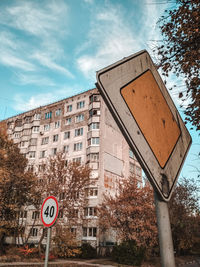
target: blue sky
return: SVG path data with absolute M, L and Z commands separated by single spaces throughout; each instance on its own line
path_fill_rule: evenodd
M 51 103 L 55 101 L 95 87 L 96 71 L 124 57 L 146 48 L 153 57 L 152 49 L 155 44 L 154 40 L 161 40 L 156 22 L 167 7 L 166 1 L 161 0 L 44 0 L 0 0 L 0 79 L 1 83 L 0 106 L 0 120 L 45 104 Z M 195 132 L 191 132 L 194 143 L 182 173 L 193 176 L 193 168 L 188 165 L 196 165 L 195 155 L 199 150 L 200 145 L 194 145 L 199 142 L 199 138 Z M 177 94 L 173 93 L 172 97 L 178 106 Z M 175 81 L 171 77 L 168 81 L 168 87 Z

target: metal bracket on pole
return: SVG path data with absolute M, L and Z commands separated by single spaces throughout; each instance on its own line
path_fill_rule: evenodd
M 171 229 L 168 206 L 167 202 L 163 201 L 160 200 L 158 195 L 157 195 L 156 191 L 154 191 L 154 195 L 156 208 L 157 222 L 158 226 L 159 240 L 160 251 L 161 261 L 161 266 L 164 267 L 175 267 L 175 262 L 173 245 Z
M 50 246 L 51 232 L 51 227 L 48 228 L 47 237 L 46 251 L 45 254 L 45 262 L 44 267 L 48 267 L 48 263 L 49 253 Z

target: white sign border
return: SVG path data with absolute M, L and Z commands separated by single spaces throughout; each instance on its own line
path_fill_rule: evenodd
M 50 196 L 46 198 L 43 202 L 41 209 L 41 218 L 42 222 L 45 227 L 49 227 L 53 226 L 53 225 L 55 222 L 58 216 L 59 208 L 58 202 L 56 198 L 57 197 L 51 196 Z M 49 224 L 45 223 L 43 216 L 43 209 L 45 204 L 49 199 L 53 199 L 55 202 L 57 208 L 55 217 L 51 223 Z
M 169 201 L 175 184 L 188 151 L 191 144 L 191 137 L 174 104 L 159 74 L 146 50 L 140 52 L 130 56 L 107 67 L 97 72 L 97 87 L 99 90 L 110 111 L 124 135 L 129 145 L 133 150 L 138 160 L 150 181 L 163 200 Z M 133 80 L 148 70 L 151 71 L 179 127 L 181 133 L 168 161 L 163 168 L 161 168 L 155 156 L 149 146 L 145 138 L 141 132 L 121 94 L 121 89 L 132 80 Z M 165 192 L 162 184 L 166 179 L 166 177 L 169 184 L 169 191 Z

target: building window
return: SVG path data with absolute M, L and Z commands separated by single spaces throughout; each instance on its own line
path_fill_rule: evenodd
M 85 101 L 79 101 L 81 102 L 77 102 L 77 109 L 80 109 L 84 107 L 85 105 Z
M 129 162 L 129 170 L 131 174 L 134 174 L 135 172 L 135 165 L 133 163 Z
M 36 152 L 34 151 L 30 151 L 29 154 L 29 158 L 35 158 Z
M 18 146 L 23 147 L 25 146 L 25 142 L 23 141 L 19 143 L 21 144 Z
M 24 119 L 25 123 L 31 123 L 32 117 L 30 116 L 26 116 L 28 117 L 24 117 L 26 118 Z
M 44 164 L 42 164 L 38 166 L 38 170 L 41 171 L 45 171 L 46 165 Z
M 87 237 L 87 228 L 85 227 L 83 227 L 83 237 Z
M 31 129 L 24 129 L 23 132 L 23 136 L 29 136 L 31 133 Z
M 64 139 L 69 139 L 70 137 L 70 131 L 68 131 L 64 133 Z
M 45 126 L 44 124 L 44 131 L 49 131 L 50 129 L 50 124 L 46 124 Z
M 17 127 L 21 127 L 22 125 L 22 121 L 23 120 L 20 119 L 16 120 L 15 125 Z
M 91 153 L 87 155 L 87 160 L 93 162 L 98 162 L 99 160 L 99 153 Z
M 56 155 L 57 151 L 57 148 L 52 148 L 52 155 Z
M 20 138 L 21 134 L 21 132 L 16 132 L 18 133 L 15 133 L 14 137 L 16 138 Z
M 42 138 L 41 146 L 42 145 L 48 144 L 49 141 L 49 137 L 46 137 Z
M 76 163 L 81 164 L 81 157 L 76 157 L 78 158 L 73 158 L 73 162 Z
M 94 122 L 89 125 L 89 129 L 90 131 L 93 130 L 98 130 L 99 128 L 99 122 Z
M 59 128 L 60 126 L 60 121 L 56 121 L 55 124 L 55 128 Z
M 138 166 L 136 166 L 136 176 L 139 176 L 140 178 L 141 174 L 141 168 Z
M 86 228 L 88 227 L 83 227 L 83 237 L 96 237 L 97 233 L 97 228 L 96 227 L 92 227 Z
M 72 105 L 67 105 L 66 111 L 69 112 L 73 111 L 72 110 Z
M 34 237 L 37 237 L 38 233 L 38 229 L 36 228 L 31 228 L 31 230 L 30 235 Z
M 72 118 L 67 118 L 66 121 L 66 125 L 70 125 L 72 122 Z
M 51 111 L 46 113 L 45 114 L 45 119 L 49 119 L 52 118 L 52 112 Z
M 39 126 L 33 126 L 32 131 L 34 133 L 38 133 L 39 131 Z
M 71 228 L 70 230 L 74 237 L 76 237 L 77 232 L 77 228 L 73 228 L 75 227 Z
M 88 208 L 84 208 L 84 216 L 97 216 L 97 208 L 95 207 L 86 207 Z
M 89 99 L 90 99 L 90 103 L 91 103 L 95 102 L 100 101 L 100 95 L 91 95 Z
M 80 114 L 76 116 L 75 121 L 76 123 L 80 123 L 78 122 L 84 121 L 84 114 Z
M 33 172 L 34 170 L 34 166 L 32 165 L 28 165 L 27 167 L 28 171 Z
M 40 152 L 40 158 L 45 158 L 46 156 L 46 150 L 44 150 Z
M 97 197 L 98 195 L 98 189 L 96 188 L 86 188 L 86 191 L 85 192 L 87 197 Z
M 63 148 L 63 152 L 66 153 L 70 152 L 69 151 L 69 145 L 65 145 Z
M 78 151 L 82 150 L 82 142 L 78 142 L 80 143 L 75 143 L 74 146 L 74 151 Z
M 53 142 L 57 142 L 58 140 L 58 134 L 54 135 L 53 136 Z
M 36 120 L 40 120 L 41 116 L 41 114 L 40 113 L 36 113 L 34 116 L 35 121 Z
M 98 189 L 96 188 L 91 188 L 89 192 L 90 192 L 89 196 L 97 196 L 98 194 Z
M 133 151 L 129 148 L 129 157 L 133 159 L 134 157 Z
M 60 108 L 55 111 L 55 115 L 56 117 L 61 115 L 61 109 Z
M 82 136 L 83 134 L 83 128 L 77 128 L 79 129 L 75 129 L 75 136 Z
M 34 220 L 39 219 L 39 214 L 41 214 L 37 211 L 33 211 L 32 214 L 32 219 L 36 219 Z
M 27 218 L 27 211 L 20 211 L 19 214 L 19 218 Z
M 99 137 L 92 137 L 94 138 L 90 138 L 88 141 L 88 145 L 90 146 L 91 145 L 99 145 Z
M 37 144 L 37 138 L 31 138 L 30 143 L 30 145 L 36 146 Z
M 96 109 L 91 109 L 89 112 L 89 118 L 93 117 L 94 116 L 99 116 L 100 114 L 100 110 Z

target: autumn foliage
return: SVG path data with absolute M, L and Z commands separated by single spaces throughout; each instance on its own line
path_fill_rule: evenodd
M 59 209 L 58 218 L 56 222 L 57 227 L 61 228 L 59 236 L 66 241 L 66 234 L 61 226 L 64 225 L 68 232 L 73 226 L 80 227 L 83 223 L 83 219 L 84 209 L 87 203 L 85 196 L 85 188 L 91 184 L 90 175 L 90 170 L 87 166 L 72 162 L 67 163 L 66 161 L 65 154 L 60 152 L 54 156 L 50 157 L 44 162 L 43 161 L 37 174 L 38 178 L 38 183 L 37 187 L 40 189 L 42 198 L 44 199 L 49 196 L 52 195 L 56 197 L 59 203 Z M 39 242 L 39 248 L 44 236 L 44 230 Z M 74 237 L 70 233 L 71 238 Z M 75 236 L 73 241 L 75 243 Z M 58 242 L 58 239 L 55 241 Z
M 200 213 L 198 184 L 192 180 L 188 180 L 184 178 L 177 186 L 175 190 L 169 203 L 169 209 L 171 225 L 174 245 L 175 250 L 177 254 L 181 254 L 190 252 L 195 249 L 195 245 L 200 248 L 200 231 L 199 233 L 200 225 Z
M 159 21 L 160 28 L 163 38 L 163 44 L 159 46 L 157 50 L 160 62 L 160 66 L 162 69 L 164 75 L 168 76 L 169 72 L 173 72 L 177 76 L 181 76 L 185 82 L 185 86 L 181 85 L 177 86 L 179 91 L 179 98 L 183 100 L 183 104 L 187 103 L 185 110 L 186 120 L 190 121 L 196 128 L 198 130 L 200 130 L 200 78 L 199 74 L 200 64 L 200 53 L 199 49 L 200 39 L 200 0 L 177 0 L 171 9 L 167 10 L 164 16 L 163 15 Z
M 79 256 L 81 253 L 80 247 L 79 249 L 78 247 L 78 243 L 71 232 L 70 229 L 64 226 L 59 225 L 59 226 L 56 227 L 56 233 L 54 237 L 53 238 L 54 246 L 53 250 L 53 254 L 60 258 L 70 258 Z
M 22 230 L 22 226 L 20 222 L 18 214 L 24 211 L 27 206 L 32 204 L 36 206 L 38 202 L 39 196 L 37 192 L 36 183 L 36 179 L 31 171 L 27 171 L 27 160 L 20 152 L 18 147 L 12 141 L 8 139 L 3 127 L 1 127 L 0 134 L 0 242 L 2 247 L 6 236 L 11 236 L 16 238 Z
M 100 227 L 102 231 L 111 227 L 111 228 L 117 232 L 119 242 L 123 241 L 134 240 L 138 247 L 151 248 L 157 243 L 157 228 L 154 202 L 153 191 L 149 184 L 147 184 L 143 187 L 139 187 L 138 184 L 134 178 L 130 178 L 129 180 L 124 180 L 123 184 L 119 184 L 119 188 L 118 192 L 114 197 L 110 196 L 105 196 L 105 200 L 102 205 L 100 209 Z

